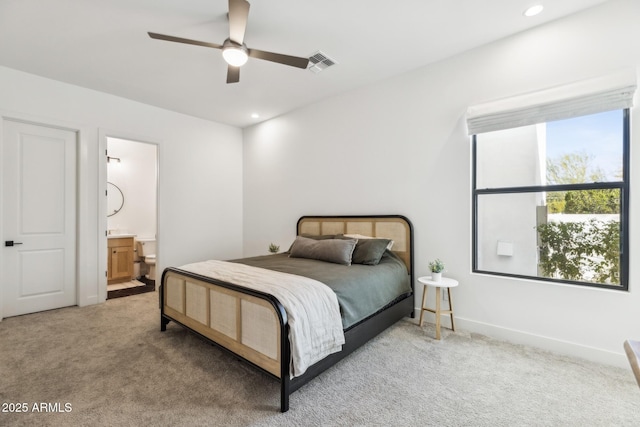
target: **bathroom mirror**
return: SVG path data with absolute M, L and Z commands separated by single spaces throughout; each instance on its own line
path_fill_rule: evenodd
M 111 182 L 107 182 L 107 216 L 109 217 L 114 215 L 118 213 L 122 208 L 124 204 L 124 196 L 120 188 Z

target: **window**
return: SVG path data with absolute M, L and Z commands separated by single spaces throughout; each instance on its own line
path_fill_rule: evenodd
M 541 122 L 483 132 L 473 135 L 473 271 L 478 272 L 624 290 L 628 289 L 629 157 L 629 109 L 623 108 L 609 111 Z

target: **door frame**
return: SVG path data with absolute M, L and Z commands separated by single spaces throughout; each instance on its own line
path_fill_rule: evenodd
M 156 221 L 156 272 L 161 272 L 160 265 L 161 259 L 160 228 L 160 176 L 161 142 L 153 138 L 128 132 L 98 128 L 98 172 L 99 176 L 98 185 L 98 195 L 106 195 L 107 187 L 107 138 L 113 138 L 154 145 L 156 148 L 156 199 L 155 203 Z M 98 228 L 100 232 L 98 236 L 98 269 L 101 273 L 98 282 L 98 303 L 106 302 L 107 296 L 107 224 L 107 201 L 106 197 L 99 197 L 98 202 Z M 156 289 L 159 281 L 156 278 Z
M 97 288 L 94 292 L 90 286 L 82 286 L 95 280 L 95 271 L 92 267 L 96 265 L 91 258 L 91 224 L 83 214 L 90 211 L 91 187 L 91 170 L 88 166 L 88 160 L 91 155 L 90 142 L 91 128 L 75 123 L 5 110 L 0 110 L 0 153 L 4 148 L 4 142 L 3 133 L 5 120 L 8 120 L 40 126 L 56 128 L 76 133 L 76 234 L 75 281 L 76 305 L 83 306 L 97 303 Z M 0 162 L 0 205 L 3 201 L 2 181 L 3 177 L 2 165 Z M 3 318 L 3 291 L 0 285 L 0 322 Z M 0 214 L 0 236 L 4 236 L 3 220 Z M 3 264 L 4 251 L 0 251 L 0 269 Z

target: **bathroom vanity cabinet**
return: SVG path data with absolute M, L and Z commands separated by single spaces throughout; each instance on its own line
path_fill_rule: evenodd
M 108 237 L 108 284 L 120 283 L 132 280 L 134 268 L 134 237 Z

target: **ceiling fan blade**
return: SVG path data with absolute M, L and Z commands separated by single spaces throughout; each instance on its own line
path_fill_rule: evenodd
M 215 43 L 204 42 L 190 39 L 189 39 L 166 35 L 150 32 L 147 33 L 151 38 L 155 39 L 168 41 L 186 44 L 196 45 L 201 46 L 219 49 L 223 46 Z
M 306 69 L 308 65 L 309 59 L 307 58 L 298 57 L 287 55 L 269 52 L 255 49 L 249 49 L 248 53 L 250 57 L 261 59 L 273 62 L 291 66 L 303 69 Z
M 229 0 L 229 18 L 230 40 L 240 45 L 244 44 L 244 38 L 247 24 L 250 5 L 248 1 L 244 0 Z
M 239 82 L 240 74 L 240 67 L 235 67 L 230 65 L 228 66 L 227 79 L 227 84 L 231 83 L 235 83 Z

